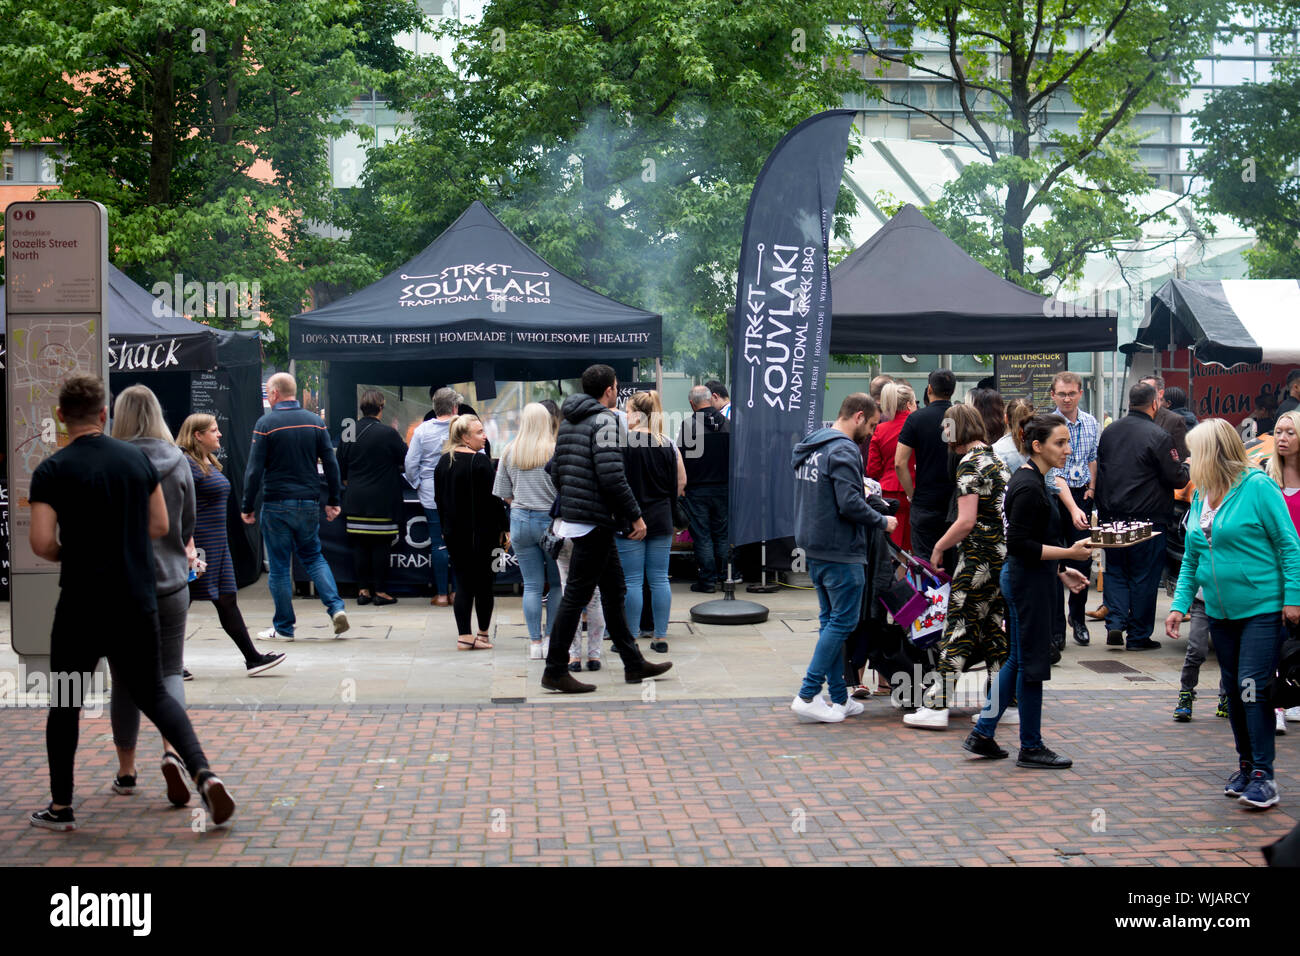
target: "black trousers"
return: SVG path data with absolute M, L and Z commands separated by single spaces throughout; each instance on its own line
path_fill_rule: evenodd
M 590 601 L 597 586 L 601 592 L 601 602 L 607 629 L 614 645 L 626 667 L 640 663 L 644 658 L 628 628 L 625 613 L 626 585 L 612 529 L 598 527 L 584 535 L 574 539 L 566 585 L 552 624 L 545 674 L 549 677 L 559 677 L 567 671 L 568 652 L 579 624 L 582 611 Z
M 131 607 L 104 608 L 100 602 L 61 598 L 56 610 L 51 642 L 51 706 L 47 720 L 46 739 L 53 803 L 70 806 L 73 796 L 75 755 L 79 739 L 79 716 L 85 693 L 100 659 L 107 657 L 120 686 L 113 687 L 113 693 L 126 693 L 176 750 L 192 777 L 209 766 L 182 705 L 167 693 L 163 682 L 158 613 L 143 613 Z
M 369 591 L 373 594 L 386 591 L 393 535 L 360 534 L 349 534 L 348 538 L 353 554 L 358 588 Z
M 912 504 L 910 513 L 911 535 L 911 554 L 928 562 L 935 546 L 947 531 L 950 525 L 945 511 L 932 510 Z M 955 569 L 956 561 L 956 548 L 951 548 L 943 554 L 944 570 L 951 576 Z
M 472 619 L 476 612 L 479 632 L 488 632 L 494 607 L 494 582 L 493 557 L 491 552 L 476 552 L 470 547 L 461 548 L 449 545 L 450 562 L 457 584 L 453 609 L 459 635 L 472 634 Z
M 1088 596 L 1088 588 L 1075 595 L 1066 589 L 1069 622 L 1078 621 L 1086 622 L 1085 613 Z M 1093 509 L 1094 501 L 1083 498 L 1088 488 L 1084 487 L 1070 489 L 1074 502 L 1086 515 Z M 1069 560 L 1062 562 L 1065 566 L 1079 571 L 1086 578 L 1090 577 L 1092 562 L 1091 557 L 1081 560 Z M 1067 546 L 1087 534 L 1070 525 L 1066 533 Z

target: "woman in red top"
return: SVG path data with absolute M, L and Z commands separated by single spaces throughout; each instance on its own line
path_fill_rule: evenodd
M 914 391 L 906 383 L 887 383 L 881 392 L 881 419 L 870 441 L 866 471 L 867 476 L 880 482 L 884 497 L 900 502 L 895 516 L 899 522 L 890 539 L 899 547 L 905 550 L 910 547 L 910 503 L 903 493 L 894 468 L 895 452 L 901 430 L 906 419 L 917 408 Z M 915 482 L 915 457 L 908 466 L 913 482 Z
M 1275 447 L 1269 465 L 1269 474 L 1282 490 L 1293 523 L 1300 534 L 1300 411 L 1289 411 L 1277 415 L 1274 431 Z M 1286 733 L 1286 721 L 1300 722 L 1300 705 L 1284 710 L 1279 709 L 1276 713 L 1276 733 Z

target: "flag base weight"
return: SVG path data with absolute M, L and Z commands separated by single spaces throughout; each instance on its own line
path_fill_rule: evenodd
M 707 624 L 740 625 L 762 623 L 768 619 L 769 609 L 763 605 L 745 600 L 736 600 L 734 593 L 734 582 L 729 580 L 724 583 L 724 598 L 699 603 L 691 608 L 690 613 L 693 622 Z

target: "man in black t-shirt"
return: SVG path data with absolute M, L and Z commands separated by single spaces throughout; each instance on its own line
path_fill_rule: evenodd
M 77 374 L 65 381 L 59 393 L 58 417 L 66 424 L 69 444 L 41 463 L 34 472 L 28 498 L 31 505 L 30 544 L 35 555 L 60 564 L 60 593 L 52 629 L 50 654 L 51 700 L 46 736 L 53 802 L 30 816 L 32 826 L 63 831 L 77 829 L 71 806 L 80 709 L 98 661 L 107 656 L 121 687 L 178 752 L 194 780 L 211 822 L 219 827 L 231 818 L 236 806 L 219 778 L 213 774 L 181 704 L 167 693 L 163 682 L 151 539 L 167 534 L 169 519 L 157 473 L 141 450 L 102 434 L 107 417 L 103 381 L 92 376 Z M 165 760 L 169 797 L 176 806 L 188 802 L 189 794 L 179 773 L 169 777 Z
M 952 370 L 940 369 L 929 373 L 926 407 L 908 416 L 899 435 L 895 458 L 895 470 L 903 492 L 911 503 L 911 550 L 914 555 L 927 559 L 948 528 L 947 516 L 949 504 L 955 488 L 948 466 L 949 447 L 944 435 L 943 422 L 956 388 L 956 380 Z M 908 464 L 914 453 L 916 457 L 916 484 L 914 489 Z M 956 557 L 950 553 L 945 558 L 945 566 Z

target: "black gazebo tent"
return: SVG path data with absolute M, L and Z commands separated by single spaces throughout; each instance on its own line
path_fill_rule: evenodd
M 938 229 L 916 207 L 908 205 L 831 271 L 833 316 L 830 349 L 833 354 L 1005 353 L 1115 350 L 1117 320 L 1113 311 L 1086 310 L 1026 290 L 984 268 Z
M 109 384 L 114 397 L 131 384 L 144 384 L 157 394 L 169 427 L 174 435 L 186 417 L 196 411 L 216 415 L 223 435 L 224 471 L 232 485 L 228 522 L 229 542 L 239 587 L 255 582 L 261 572 L 261 541 L 256 526 L 245 526 L 237 514 L 252 430 L 262 411 L 261 382 L 261 350 L 258 331 L 221 331 L 180 316 L 110 263 L 108 268 Z M 4 297 L 0 295 L 0 351 L 5 329 Z M 4 447 L 4 436 L 0 433 L 0 448 Z
M 328 409 L 332 426 L 355 412 L 355 386 L 360 383 L 427 386 L 442 382 L 475 381 L 481 398 L 492 397 L 494 380 L 536 381 L 578 377 L 593 360 L 607 362 L 629 379 L 632 360 L 661 353 L 661 317 L 594 292 L 554 269 L 500 222 L 482 202 L 475 201 L 450 227 L 408 263 L 353 295 L 290 319 L 290 351 L 294 359 L 330 359 Z

